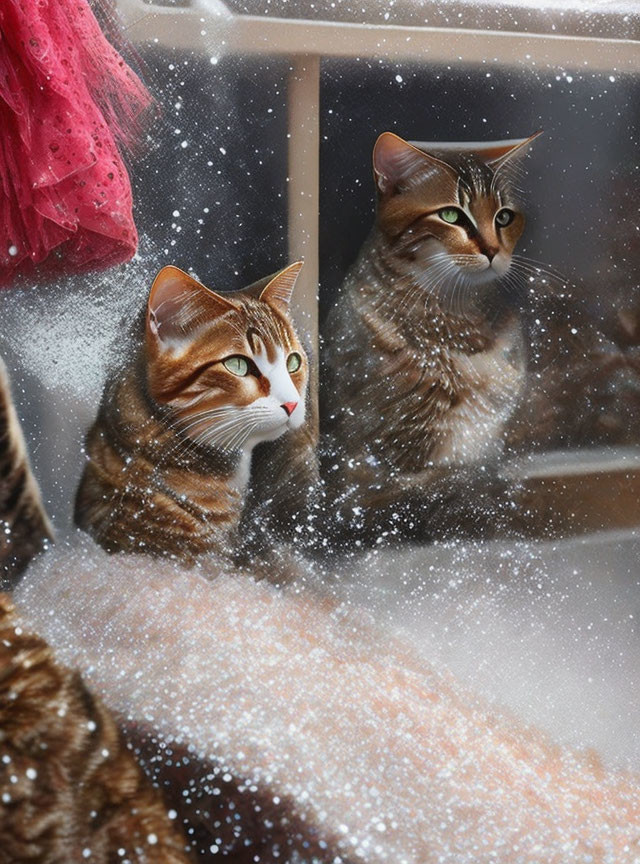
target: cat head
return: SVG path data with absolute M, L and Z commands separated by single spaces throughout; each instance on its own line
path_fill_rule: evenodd
M 165 266 L 154 279 L 147 305 L 146 322 L 147 381 L 150 394 L 160 405 L 168 407 L 176 429 L 200 444 L 225 450 L 238 450 L 278 437 L 286 431 L 300 427 L 305 420 L 305 400 L 308 377 L 308 361 L 289 317 L 288 309 L 293 289 L 302 264 L 298 262 L 286 268 L 273 277 L 242 291 L 222 294 L 214 293 L 177 267 Z
M 373 153 L 374 177 L 378 193 L 378 225 L 391 242 L 398 254 L 415 263 L 417 269 L 433 268 L 442 280 L 452 277 L 451 282 L 463 275 L 471 284 L 481 284 L 505 275 L 509 269 L 514 248 L 524 229 L 525 219 L 516 201 L 510 180 L 516 163 L 540 132 L 525 139 L 484 143 L 442 143 L 408 142 L 387 131 L 378 138 Z

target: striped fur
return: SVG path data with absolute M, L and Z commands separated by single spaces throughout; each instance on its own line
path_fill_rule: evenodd
M 39 489 L 31 469 L 25 443 L 12 400 L 10 386 L 5 366 L 0 357 L 0 584 L 5 590 L 13 586 L 32 557 L 41 551 L 53 537 L 53 531 L 43 506 Z
M 131 755 L 112 717 L 101 702 L 86 689 L 79 675 L 57 664 L 48 645 L 39 637 L 23 631 L 6 596 L 0 594 L 0 863 L 69 864 L 86 860 L 99 864 L 114 864 L 119 861 L 141 864 L 182 864 L 187 861 L 182 836 L 169 820 L 161 799 Z
M 308 362 L 286 312 L 299 265 L 292 265 L 270 280 L 243 291 L 218 296 L 175 268 L 164 268 L 155 281 L 134 354 L 124 369 L 118 370 L 106 386 L 98 416 L 86 440 L 87 463 L 76 498 L 75 520 L 109 552 L 126 551 L 173 557 L 189 564 L 207 552 L 234 559 L 241 544 L 239 527 L 250 488 L 252 450 L 262 442 L 273 442 L 266 455 L 276 483 L 284 463 L 274 450 L 289 454 L 284 462 L 295 463 L 296 455 L 290 448 L 314 449 L 304 426 Z M 239 358 L 249 371 L 239 375 L 227 369 L 227 358 Z M 288 486 L 289 499 L 302 508 L 301 482 Z M 300 367 L 290 372 L 285 365 L 295 356 Z
M 423 150 L 387 133 L 380 138 L 374 152 L 374 172 L 379 195 L 377 217 L 373 232 L 348 276 L 326 325 L 322 393 L 322 414 L 326 445 L 326 472 L 349 526 L 367 519 L 360 511 L 368 511 L 374 531 L 407 532 L 423 537 L 445 521 L 437 502 L 470 497 L 452 492 L 453 473 L 471 465 L 494 462 L 502 447 L 503 429 L 518 402 L 524 383 L 522 338 L 518 316 L 508 296 L 510 256 L 525 224 L 509 181 L 510 156 L 528 143 L 462 150 Z M 495 217 L 507 207 L 510 223 L 501 229 Z M 464 490 L 470 490 L 469 472 L 464 470 Z M 425 520 L 424 513 L 434 508 L 438 515 Z M 454 209 L 457 225 L 445 221 Z

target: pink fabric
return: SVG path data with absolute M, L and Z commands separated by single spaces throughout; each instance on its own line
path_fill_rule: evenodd
M 129 144 L 135 136 L 140 113 L 149 105 L 150 97 L 143 85 L 105 38 L 86 0 L 1 0 L 0 15 L 0 283 L 8 283 L 18 269 L 45 261 L 57 270 L 78 271 L 104 268 L 130 258 L 137 248 L 137 233 L 133 220 L 130 182 L 116 144 Z

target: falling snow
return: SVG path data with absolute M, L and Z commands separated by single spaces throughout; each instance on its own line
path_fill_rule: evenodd
M 510 861 L 624 862 L 640 833 L 640 746 L 640 653 L 637 625 L 640 541 L 636 531 L 593 533 L 581 539 L 435 544 L 392 549 L 384 536 L 377 547 L 304 569 L 297 583 L 282 591 L 210 562 L 192 572 L 139 557 L 109 557 L 71 528 L 72 500 L 83 461 L 83 437 L 98 408 L 105 376 L 120 358 L 156 270 L 168 262 L 193 272 L 216 290 L 236 290 L 287 262 L 289 164 L 288 91 L 294 72 L 282 58 L 229 57 L 223 45 L 225 12 L 207 0 L 207 24 L 195 28 L 193 50 L 167 48 L 152 40 L 139 50 L 163 110 L 145 151 L 130 158 L 141 250 L 131 263 L 102 273 L 39 282 L 29 279 L 0 294 L 0 336 L 44 499 L 56 525 L 59 543 L 32 566 L 16 596 L 26 622 L 50 640 L 63 660 L 78 667 L 119 716 L 150 777 L 176 782 L 169 817 L 192 832 L 186 836 L 203 859 L 217 860 L 262 841 L 256 861 L 410 864 Z M 387 128 L 415 140 L 503 139 L 546 130 L 521 179 L 528 206 L 522 268 L 529 299 L 535 303 L 543 290 L 576 303 L 563 319 L 555 307 L 531 318 L 531 351 L 537 376 L 550 355 L 556 363 L 565 342 L 551 343 L 551 330 L 580 339 L 588 322 L 602 327 L 601 369 L 614 369 L 604 391 L 569 381 L 565 427 L 553 442 L 559 449 L 611 440 L 637 449 L 638 353 L 638 78 L 623 68 L 588 69 L 574 62 L 549 66 L 526 53 L 511 69 L 491 55 L 471 66 L 455 60 L 386 59 L 382 49 L 374 56 L 322 60 L 320 120 L 320 311 L 323 318 L 369 227 L 374 207 L 369 153 L 376 136 Z M 306 10 L 315 18 L 394 25 L 528 29 L 547 20 L 539 3 L 469 3 L 336 2 Z M 597 4 L 565 2 L 553 33 L 637 39 L 635 4 L 615 3 L 608 18 Z M 247 2 L 246 12 L 293 17 L 297 4 Z M 38 781 L 38 768 L 12 769 L 11 788 Z M 202 813 L 216 813 L 215 828 L 204 842 L 196 833 Z M 584 437 L 585 417 L 601 437 Z M 309 317 L 298 316 L 301 329 L 314 330 Z

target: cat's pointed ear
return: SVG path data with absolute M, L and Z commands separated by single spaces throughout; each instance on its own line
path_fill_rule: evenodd
M 496 168 L 518 154 L 524 155 L 531 143 L 542 134 L 541 130 L 526 138 L 486 142 L 433 142 L 415 141 L 411 142 L 415 147 L 426 154 L 434 151 L 446 157 L 448 151 L 455 153 L 468 153 L 477 157 L 492 167 Z
M 385 132 L 380 135 L 375 144 L 373 154 L 373 162 L 374 178 L 378 191 L 382 194 L 393 192 L 411 177 L 419 171 L 424 170 L 429 163 L 451 172 L 451 168 L 439 159 L 423 151 L 413 144 L 390 132 Z
M 531 143 L 541 135 L 543 134 L 543 130 L 539 130 L 527 138 L 495 143 L 499 145 L 482 157 L 492 168 L 496 169 L 502 165 L 516 157 L 524 156 L 527 152 Z
M 169 265 L 161 269 L 153 281 L 147 307 L 147 331 L 165 347 L 171 347 L 201 323 L 238 308 L 231 300 L 210 290 L 186 273 L 175 266 Z
M 303 261 L 298 261 L 288 266 L 275 275 L 267 284 L 261 292 L 259 299 L 267 303 L 282 312 L 287 312 L 296 282 L 303 265 Z

